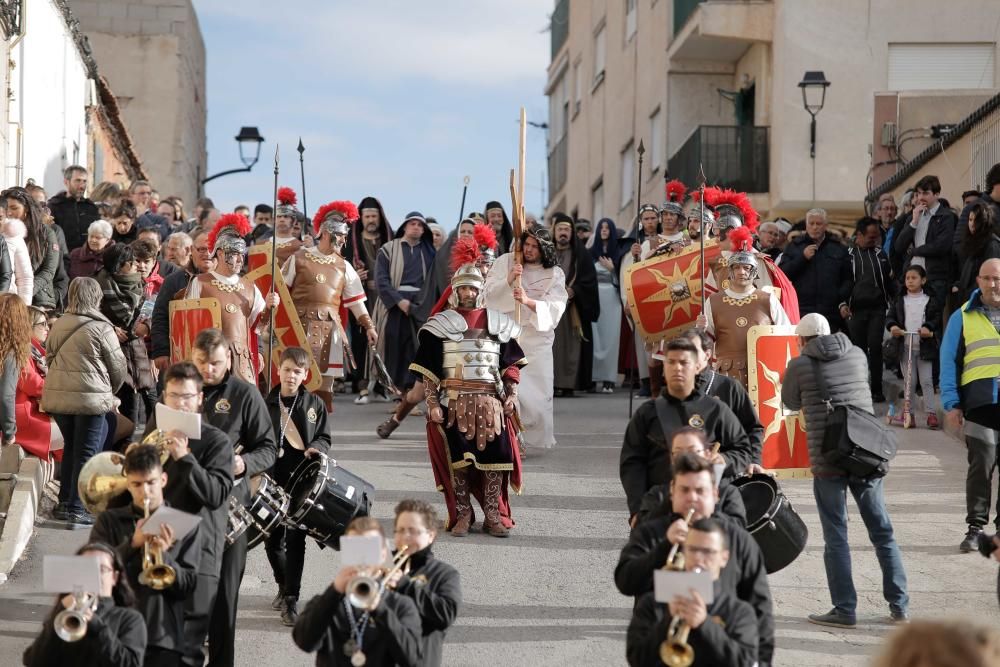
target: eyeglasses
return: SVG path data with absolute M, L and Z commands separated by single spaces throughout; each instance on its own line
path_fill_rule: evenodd
M 179 401 L 184 400 L 191 400 L 196 398 L 200 395 L 197 393 L 185 393 L 165 392 L 165 397 L 170 399 Z
M 49 323 L 45 321 L 38 321 L 40 322 L 35 322 L 32 326 L 37 328 L 38 327 L 44 328 L 45 329 L 49 329 L 50 327 Z

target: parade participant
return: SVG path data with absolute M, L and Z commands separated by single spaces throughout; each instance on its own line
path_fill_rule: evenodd
M 292 188 L 280 187 L 277 193 L 278 206 L 275 212 L 274 233 L 273 237 L 259 242 L 259 244 L 269 244 L 275 243 L 278 266 L 284 266 L 285 262 L 303 246 L 302 241 L 293 233 L 293 225 L 298 213 L 296 206 L 297 196 Z
M 307 391 L 303 385 L 310 365 L 308 352 L 299 347 L 288 347 L 282 353 L 278 369 L 279 385 L 273 388 L 266 399 L 269 416 L 273 430 L 278 439 L 278 453 L 272 475 L 278 484 L 288 491 L 293 473 L 304 460 L 329 453 L 331 444 L 326 411 L 321 399 Z M 303 530 L 284 524 L 275 528 L 267 538 L 265 550 L 279 589 L 271 607 L 282 612 L 281 620 L 284 625 L 293 626 L 298 616 L 297 606 L 303 569 L 307 533 Z
M 378 199 L 374 197 L 368 196 L 361 200 L 359 206 L 360 224 L 351 225 L 347 241 L 342 251 L 343 258 L 356 270 L 364 288 L 367 304 L 374 306 L 379 301 L 375 281 L 375 268 L 379 249 L 392 238 L 392 228 Z M 354 391 L 360 392 L 355 400 L 355 404 L 368 404 L 372 390 L 386 401 L 384 388 L 376 387 L 371 375 L 372 364 L 366 331 L 351 312 L 350 317 L 352 351 L 357 367 L 353 376 Z
M 712 446 L 702 430 L 691 426 L 685 426 L 673 432 L 670 443 L 671 465 L 682 454 L 691 453 L 711 462 L 715 460 L 712 451 Z M 642 497 L 635 524 L 638 525 L 645 521 L 673 513 L 670 498 L 670 481 L 653 487 Z M 732 484 L 731 479 L 723 477 L 718 483 L 719 495 L 718 508 L 719 512 L 733 519 L 742 527 L 746 527 L 746 508 L 738 488 Z
M 684 218 L 683 204 L 686 188 L 680 180 L 672 180 L 665 185 L 666 199 L 659 211 L 660 233 L 657 238 L 657 248 L 643 249 L 647 256 L 656 255 L 673 255 L 678 253 L 691 243 L 690 238 L 686 235 L 682 225 Z
M 232 491 L 234 462 L 233 447 L 223 432 L 202 419 L 200 438 L 189 438 L 176 430 L 163 434 L 162 443 L 170 455 L 163 467 L 168 476 L 164 496 L 169 505 L 183 511 L 201 516 L 203 534 L 202 551 L 198 567 L 198 582 L 193 594 L 187 597 L 185 609 L 186 664 L 201 666 L 204 662 L 203 645 L 208 633 L 210 616 L 219 584 L 228 510 L 228 498 Z M 163 403 L 172 409 L 192 413 L 200 412 L 203 405 L 203 379 L 192 362 L 180 362 L 167 368 L 163 375 L 164 387 L 162 395 Z M 147 421 L 146 434 L 156 431 L 155 416 Z
M 422 625 L 422 664 L 426 667 L 439 667 L 442 662 L 443 645 L 447 631 L 456 619 L 462 599 L 459 571 L 436 558 L 432 550 L 432 545 L 436 538 L 439 522 L 435 509 L 428 502 L 412 499 L 404 499 L 395 508 L 394 536 L 396 549 L 406 547 L 410 557 L 400 574 L 388 582 L 397 593 L 412 599 L 420 616 Z
M 279 296 L 272 291 L 265 299 L 255 284 L 242 278 L 241 273 L 245 263 L 246 243 L 244 239 L 250 232 L 249 220 L 237 214 L 226 214 L 219 218 L 208 237 L 209 255 L 216 258 L 215 268 L 193 277 L 189 282 L 184 299 L 213 298 L 218 299 L 221 309 L 221 327 L 230 344 L 232 356 L 232 371 L 237 377 L 255 385 L 258 370 L 263 364 L 262 356 L 257 350 L 257 338 L 255 330 L 265 309 L 278 307 Z
M 667 606 L 657 602 L 654 593 L 646 593 L 638 599 L 628 631 L 626 652 L 629 664 L 634 667 L 662 665 L 660 645 L 668 639 L 668 630 L 681 622 L 688 630 L 686 642 L 693 653 L 692 667 L 744 667 L 757 664 L 759 639 L 757 621 L 752 606 L 736 597 L 733 591 L 721 585 L 720 575 L 730 558 L 729 542 L 722 523 L 712 518 L 704 518 L 692 523 L 683 544 L 684 568 L 686 572 L 708 572 L 713 580 L 713 600 L 709 604 L 695 591 L 689 596 L 675 596 Z
M 376 264 L 375 277 L 379 298 L 374 309 L 378 340 L 378 350 L 395 385 L 404 392 L 413 386 L 415 379 L 408 369 L 417 347 L 417 331 L 423 323 L 416 314 L 423 298 L 431 296 L 424 289 L 432 270 L 435 253 L 432 242 L 432 234 L 421 212 L 414 211 L 407 215 L 403 225 L 396 231 L 395 238 L 380 248 Z
M 519 436 L 522 457 L 529 446 L 547 449 L 556 445 L 553 424 L 552 403 L 554 380 L 552 348 L 555 329 L 563 315 L 568 298 L 563 271 L 556 264 L 555 251 L 551 236 L 546 228 L 523 232 L 520 240 L 524 264 L 515 263 L 513 253 L 500 256 L 486 277 L 483 303 L 485 307 L 512 316 L 516 322 L 520 318 L 521 332 L 516 341 L 524 352 L 528 365 L 520 377 L 518 409 L 524 431 Z
M 41 633 L 23 653 L 22 664 L 28 667 L 50 667 L 54 665 L 80 664 L 97 667 L 138 667 L 142 665 L 147 643 L 146 624 L 140 612 L 135 609 L 135 595 L 129 583 L 121 557 L 109 544 L 91 542 L 78 549 L 76 555 L 97 558 L 100 570 L 100 590 L 94 592 L 99 596 L 96 610 L 84 612 L 88 630 L 83 638 L 74 642 L 67 642 L 57 635 L 53 625 L 56 615 L 74 605 L 76 599 L 71 595 L 61 595 L 52 610 L 43 621 Z
M 621 255 L 616 227 L 610 218 L 602 218 L 598 223 L 588 245 L 597 280 L 599 308 L 601 315 L 593 325 L 593 368 L 591 376 L 595 390 L 604 393 L 613 393 L 618 376 L 619 346 L 621 338 L 621 324 L 622 304 L 619 298 L 618 280 Z
M 638 217 L 631 232 L 619 242 L 619 247 L 630 249 L 622 258 L 619 266 L 620 278 L 624 276 L 627 268 L 637 262 L 647 259 L 654 250 L 659 247 L 660 218 L 658 208 L 652 204 L 643 204 L 640 208 Z M 632 331 L 633 343 L 638 366 L 638 373 L 641 384 L 640 397 L 657 396 L 661 388 L 662 371 L 653 360 L 651 356 L 653 351 L 643 338 L 638 328 L 633 325 L 630 311 L 627 307 L 624 312 Z M 620 299 L 622 303 L 628 303 L 624 280 L 619 280 Z
M 501 203 L 497 201 L 489 201 L 483 209 L 486 222 L 492 227 L 497 239 L 498 245 L 497 256 L 513 251 L 514 239 L 513 227 Z
M 686 227 L 688 235 L 692 242 L 700 242 L 703 228 L 706 243 L 712 239 L 715 220 L 714 214 L 707 208 L 703 208 L 698 205 L 691 205 L 687 212 L 686 223 Z
M 650 488 L 667 482 L 671 475 L 670 453 L 666 445 L 675 430 L 685 426 L 692 426 L 705 431 L 708 441 L 721 443 L 720 455 L 712 461 L 726 464 L 725 475 L 730 477 L 743 472 L 750 463 L 758 463 L 748 437 L 738 419 L 728 406 L 696 389 L 695 382 L 698 365 L 698 349 L 690 340 L 674 339 L 666 345 L 664 368 L 666 391 L 654 400 L 641 404 L 631 418 L 624 436 L 619 465 L 620 478 L 626 495 L 630 525 L 634 524 L 643 496 Z
M 137 607 L 146 621 L 147 643 L 144 666 L 181 666 L 186 648 L 184 621 L 185 598 L 194 593 L 198 582 L 198 571 L 205 540 L 209 538 L 205 533 L 206 526 L 198 525 L 178 541 L 172 526 L 163 522 L 157 535 L 148 535 L 141 531 L 142 526 L 158 508 L 171 506 L 163 494 L 169 475 L 163 470 L 158 449 L 152 445 L 135 445 L 124 456 L 124 472 L 131 501 L 130 506 L 107 509 L 99 515 L 90 535 L 90 540 L 113 545 L 124 563 L 125 572 L 137 595 Z M 146 548 L 161 552 L 163 563 L 173 569 L 175 576 L 173 583 L 160 591 L 139 581 L 145 565 Z
M 365 305 L 366 296 L 362 280 L 354 269 L 341 255 L 351 223 L 358 219 L 358 210 L 350 201 L 334 201 L 320 208 L 313 219 L 316 246 L 299 249 L 283 266 L 282 273 L 299 317 L 305 329 L 313 357 L 323 374 L 320 389 L 315 392 L 323 401 L 328 412 L 332 412 L 333 386 L 335 378 L 344 378 L 344 349 L 349 343 L 342 319 L 341 308 L 349 309 L 365 332 L 369 345 L 377 344 L 378 336 Z
M 266 404 L 257 388 L 232 375 L 229 370 L 231 361 L 230 346 L 220 329 L 202 330 L 195 339 L 192 351 L 192 360 L 203 379 L 203 419 L 224 433 L 234 449 L 233 477 L 234 483 L 233 495 L 245 508 L 251 504 L 250 479 L 272 467 L 276 459 L 276 443 Z M 209 665 L 234 665 L 235 629 L 240 585 L 245 571 L 248 536 L 245 532 L 223 551 L 218 590 L 209 627 Z
M 653 590 L 653 572 L 665 565 L 671 547 L 684 541 L 691 523 L 707 517 L 718 519 L 723 525 L 729 544 L 730 558 L 721 571 L 720 582 L 723 590 L 734 591 L 737 598 L 749 603 L 757 616 L 760 665 L 770 665 L 774 648 L 774 625 L 772 600 L 762 554 L 754 538 L 736 523 L 718 511 L 718 493 L 711 462 L 692 454 L 682 454 L 676 460 L 670 489 L 673 514 L 645 522 L 634 529 L 621 553 L 615 572 L 615 584 L 623 595 L 638 596 Z M 691 521 L 684 519 L 692 509 Z
M 494 246 L 496 245 L 495 236 L 492 226 L 485 224 L 485 219 L 480 214 L 473 212 L 462 219 L 456 229 L 451 232 L 445 242 L 438 250 L 435 256 L 433 279 L 435 283 L 435 288 L 442 296 L 439 301 L 448 299 L 444 294 L 450 290 L 450 280 L 454 271 L 451 267 L 451 257 L 454 245 L 460 238 L 470 238 L 474 235 L 474 231 L 481 222 L 483 227 L 489 229 L 494 237 Z M 436 305 L 430 314 L 437 311 Z
M 589 255 L 581 242 L 575 238 L 572 218 L 564 213 L 556 213 L 553 217 L 553 235 L 555 242 L 556 263 L 562 270 L 565 277 L 568 299 L 565 313 L 556 327 L 553 344 L 554 384 L 558 396 L 573 397 L 582 365 L 589 387 L 593 364 L 593 346 L 584 346 L 584 340 L 592 341 L 591 324 L 599 318 L 600 304 L 598 299 L 596 271 Z M 581 352 L 584 347 L 589 347 L 589 358 L 581 362 Z
M 520 490 L 520 463 L 517 451 L 516 433 L 509 418 L 515 407 L 521 366 L 525 364 L 524 355 L 516 339 L 522 330 L 509 315 L 482 307 L 483 276 L 474 264 L 465 264 L 456 271 L 452 279 L 451 308 L 431 317 L 418 334 L 419 346 L 411 370 L 423 376 L 428 410 L 429 449 L 437 483 L 444 493 L 449 512 L 449 525 L 454 536 L 466 536 L 472 521 L 471 488 L 478 485 L 473 477 L 482 477 L 483 496 L 480 500 L 485 514 L 483 530 L 496 537 L 507 537 L 513 522 L 509 516 L 508 486 Z M 456 245 L 459 249 L 470 242 L 464 241 Z
M 368 609 L 364 610 L 353 607 L 348 600 L 347 586 L 354 577 L 366 573 L 369 569 L 347 565 L 339 570 L 329 587 L 311 600 L 300 615 L 292 633 L 293 640 L 300 649 L 309 653 L 317 653 L 316 667 L 334 666 L 341 667 L 388 667 L 394 665 L 416 667 L 422 664 L 421 647 L 421 618 L 412 598 L 388 589 L 380 592 Z M 382 526 L 373 517 L 358 517 L 348 527 L 346 535 L 376 536 L 382 541 L 382 561 L 389 559 Z
M 710 296 L 706 301 L 702 315 L 707 333 L 715 339 L 716 368 L 721 374 L 734 378 L 747 388 L 749 383 L 747 339 L 749 328 L 758 325 L 788 325 L 790 321 L 777 297 L 772 293 L 754 287 L 758 261 L 751 249 L 752 241 L 749 230 L 743 226 L 729 231 L 728 238 L 734 250 L 727 260 L 728 278 L 726 287 Z

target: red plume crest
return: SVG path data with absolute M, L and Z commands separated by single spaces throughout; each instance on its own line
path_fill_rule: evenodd
M 687 191 L 686 186 L 679 180 L 675 179 L 666 183 L 665 188 L 666 196 L 666 200 L 670 202 L 683 203 L 684 197 Z
M 753 246 L 752 243 L 753 241 L 750 229 L 746 226 L 742 226 L 733 229 L 729 232 L 727 237 L 730 242 L 733 251 L 751 251 Z
M 333 212 L 339 212 L 345 219 L 349 223 L 356 221 L 359 215 L 356 205 L 349 201 L 345 200 L 331 202 L 321 207 L 316 213 L 313 220 L 314 233 L 318 236 L 320 227 L 327 215 Z
M 214 254 L 216 241 L 220 232 L 227 227 L 233 227 L 235 232 L 241 237 L 245 237 L 251 233 L 252 229 L 251 225 L 247 217 L 241 214 L 233 213 L 229 213 L 221 216 L 209 234 L 208 241 L 210 251 Z
M 704 189 L 705 197 L 705 205 L 710 208 L 714 208 L 716 206 L 718 197 L 721 195 L 721 189 L 715 186 L 709 186 Z M 692 198 L 696 204 L 700 202 L 700 190 L 697 189 L 692 192 Z
M 495 232 L 490 224 L 477 223 L 474 227 L 474 237 L 476 245 L 480 247 L 487 247 L 495 251 L 498 245 Z
M 450 268 L 453 273 L 457 271 L 463 265 L 476 262 L 480 256 L 479 244 L 477 240 L 466 237 L 457 240 L 453 245 L 450 258 Z
M 286 206 L 295 206 L 297 203 L 297 196 L 294 190 L 289 187 L 280 187 L 277 192 L 277 199 L 280 204 Z
M 716 199 L 714 206 L 718 206 L 722 204 L 726 204 L 734 206 L 739 209 L 743 220 L 743 225 L 747 227 L 751 232 L 755 232 L 759 224 L 759 217 L 752 205 L 748 196 L 744 193 L 728 189 L 722 191 Z

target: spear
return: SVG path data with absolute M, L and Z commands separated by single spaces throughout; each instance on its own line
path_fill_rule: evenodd
M 470 182 L 470 178 L 467 174 L 463 180 L 463 191 L 460 210 L 459 222 L 461 225 L 461 221 L 464 217 L 464 209 L 465 205 L 468 186 Z
M 274 343 L 274 333 L 275 309 L 271 307 L 269 318 L 268 343 L 267 368 L 267 390 L 269 391 L 273 388 L 272 381 L 272 372 L 273 366 L 272 359 Z M 272 232 L 271 275 L 271 285 L 270 292 L 275 294 L 275 282 L 277 247 L 276 244 L 276 229 Z M 274 185 L 273 210 L 277 211 L 277 198 L 279 171 L 279 156 L 278 145 L 276 144 L 274 163 Z M 300 149 L 302 146 L 300 139 Z
M 636 206 L 637 208 L 636 221 L 637 229 L 640 222 L 642 173 L 643 157 L 645 151 L 642 139 L 641 140 L 636 150 L 638 157 L 636 196 Z M 636 372 L 638 373 L 639 367 L 638 350 L 635 344 L 635 328 L 633 328 L 633 333 L 630 338 L 633 351 L 632 357 L 636 360 Z M 631 418 L 633 411 L 633 401 L 634 385 L 630 377 L 629 388 L 629 417 Z M 633 326 L 637 326 L 636 322 Z
M 699 164 L 699 182 L 700 235 L 700 269 L 701 277 L 701 314 L 704 314 L 706 297 L 705 292 L 705 236 L 706 232 L 705 227 L 705 189 L 706 179 L 702 164 Z
M 308 222 L 308 217 L 306 199 L 306 189 L 304 171 L 304 155 L 305 147 L 300 136 L 297 148 L 300 158 L 301 189 L 302 195 L 302 199 L 303 215 Z

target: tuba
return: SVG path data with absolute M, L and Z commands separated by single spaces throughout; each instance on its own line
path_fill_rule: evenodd
M 379 598 L 385 587 L 386 582 L 399 570 L 403 567 L 409 558 L 407 552 L 408 546 L 403 546 L 398 551 L 393 560 L 393 565 L 391 569 L 378 576 L 367 574 L 359 574 L 349 580 L 346 589 L 347 599 L 353 607 L 372 612 L 376 607 L 375 603 Z
M 138 582 L 155 590 L 160 591 L 173 585 L 176 580 L 176 573 L 174 569 L 163 562 L 162 549 L 156 546 L 151 546 L 148 536 L 144 545 L 143 568 L 138 578 Z M 149 498 L 146 498 L 144 504 L 146 521 L 149 517 Z
M 91 457 L 81 470 L 78 482 L 78 492 L 81 500 L 87 510 L 96 515 L 107 509 L 112 500 L 116 498 L 127 490 L 127 481 L 124 474 L 124 454 L 117 452 L 101 452 Z M 161 464 L 166 462 L 169 454 L 165 444 L 165 433 L 160 430 L 154 430 L 142 440 L 141 445 L 154 445 L 159 449 Z M 128 447 L 135 446 L 135 442 Z

